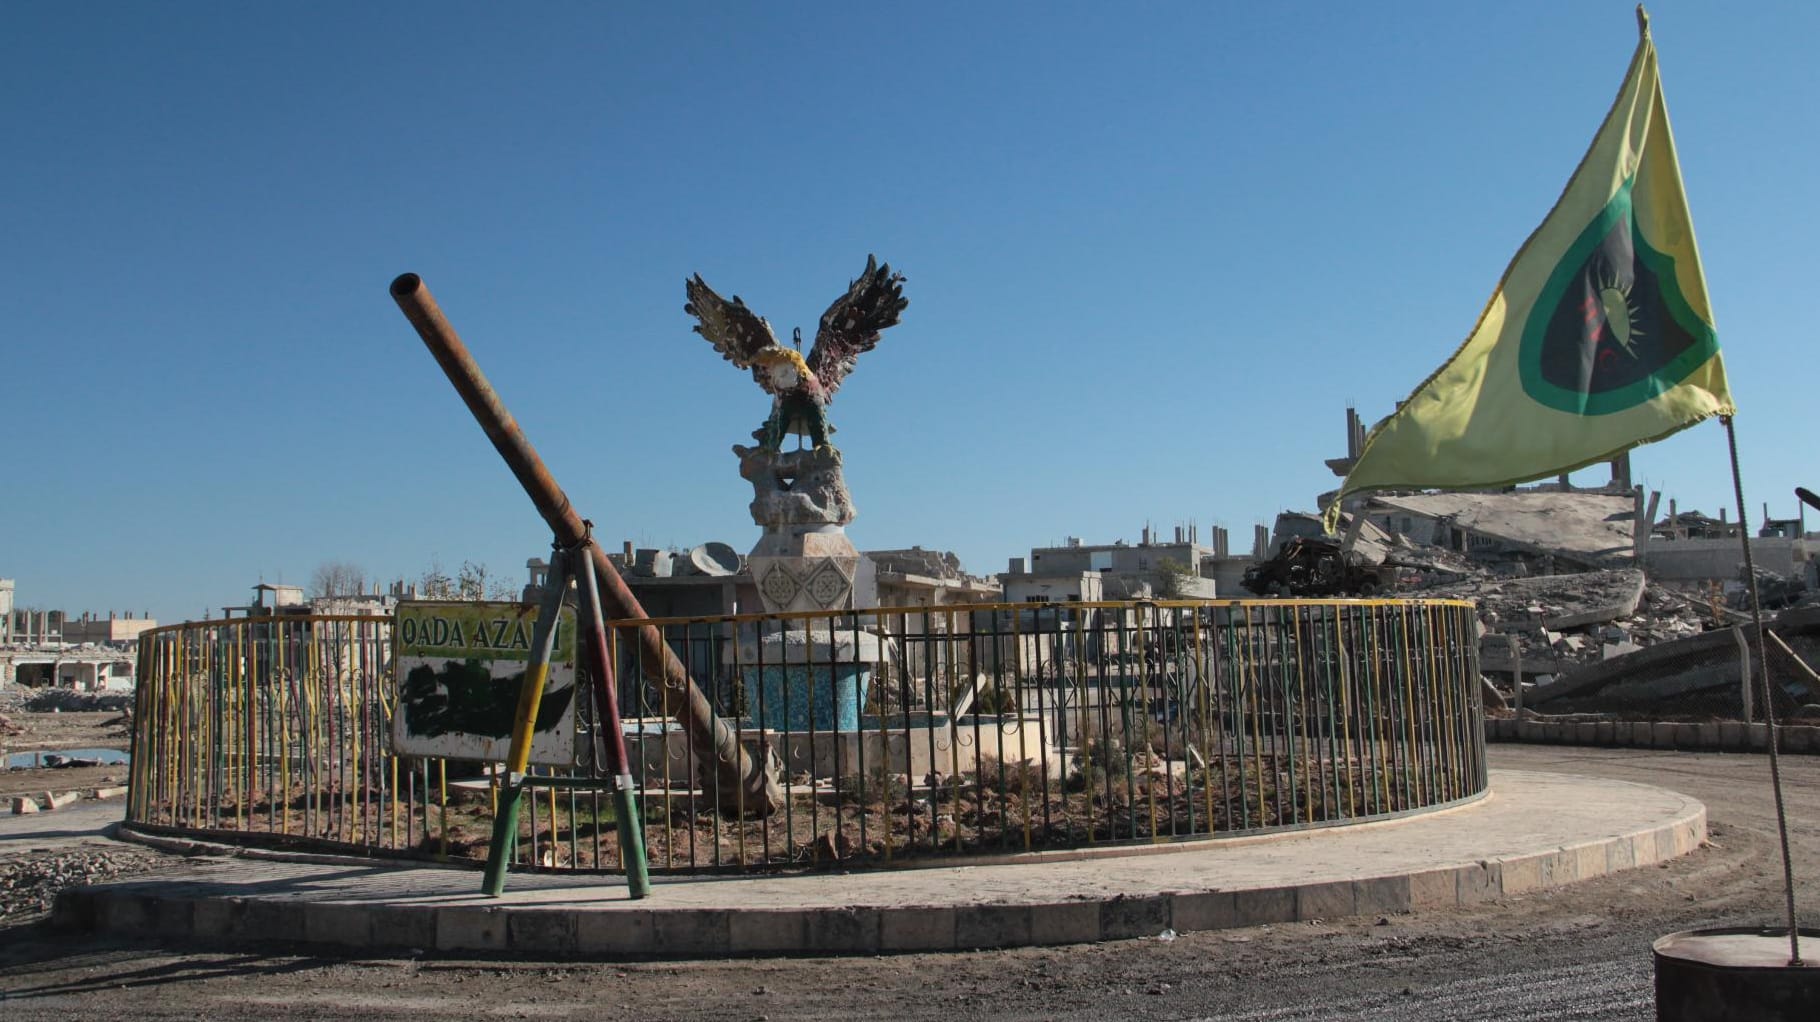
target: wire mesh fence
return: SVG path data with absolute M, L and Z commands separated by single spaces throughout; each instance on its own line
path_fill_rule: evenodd
M 653 871 L 687 872 L 894 861 L 1152 842 L 1345 823 L 1448 805 L 1484 792 L 1486 773 L 1473 608 L 1463 601 L 1132 601 L 1128 602 L 991 605 L 608 623 L 621 714 Z M 299 617 L 239 620 L 162 628 L 142 639 L 130 820 L 152 828 L 454 858 L 483 857 L 501 777 L 492 763 L 394 757 L 387 738 L 396 701 L 388 618 Z M 533 769 L 518 844 L 520 865 L 614 871 L 621 866 L 603 746 L 590 699 L 578 699 L 574 763 Z M 777 776 L 784 797 L 774 813 L 725 801 L 631 629 L 654 623 L 743 747 Z

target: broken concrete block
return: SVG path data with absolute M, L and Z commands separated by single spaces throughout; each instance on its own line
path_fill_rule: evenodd
M 1639 651 L 1642 647 L 1626 641 L 1611 643 L 1602 644 L 1601 660 L 1608 660 Z
M 16 815 L 31 814 L 41 812 L 35 800 L 30 796 L 15 796 L 12 800 L 12 813 Z
M 1502 708 L 1508 705 L 1507 701 L 1500 690 L 1487 678 L 1480 675 L 1483 702 L 1487 705 Z
M 127 793 L 129 787 L 122 785 L 117 786 L 108 786 L 91 789 L 88 794 L 90 798 L 105 800 L 122 796 Z
M 75 791 L 69 791 L 58 793 L 46 791 L 44 798 L 47 809 L 54 810 L 75 803 L 81 798 L 80 793 Z

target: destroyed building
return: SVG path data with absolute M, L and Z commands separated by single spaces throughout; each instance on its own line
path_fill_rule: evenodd
M 158 625 L 148 614 L 109 611 L 105 617 L 91 611 L 75 616 L 65 611 L 15 607 L 16 583 L 11 579 L 0 579 L 0 688 L 16 685 L 32 687 L 58 686 L 87 691 L 126 690 L 133 687 L 137 642 L 141 633 Z
M 1612 461 L 1610 483 L 1596 488 L 1575 488 L 1565 476 L 1547 484 L 1488 492 L 1380 492 L 1349 497 L 1345 506 L 1388 534 L 1387 564 L 1412 566 L 1396 574 L 1403 595 L 1471 600 L 1478 605 L 1483 635 L 1479 643 L 1480 667 L 1507 695 L 1527 695 L 1526 705 L 1671 717 L 1679 713 L 1731 716 L 1751 712 L 1742 686 L 1745 638 L 1731 634 L 1746 600 L 1742 530 L 1722 511 L 1716 520 L 1697 511 L 1682 512 L 1671 498 L 1667 518 L 1654 519 L 1662 495 L 1631 486 L 1628 455 Z M 1816 567 L 1802 518 L 1774 519 L 1765 505 L 1763 528 L 1749 543 L 1765 607 L 1795 606 L 1814 601 Z M 1820 616 L 1801 608 L 1786 619 L 1793 649 L 1820 643 Z M 1344 477 L 1363 447 L 1364 430 L 1354 410 L 1347 409 L 1348 455 L 1327 464 Z M 1785 711 L 1798 712 L 1808 697 L 1820 698 L 1798 675 L 1787 675 Z M 1412 567 L 1426 556 L 1435 570 Z
M 905 550 L 862 551 L 863 558 L 872 564 L 877 588 L 877 605 L 883 607 L 935 607 L 958 604 L 995 602 L 1003 596 L 1002 587 L 996 580 L 974 576 L 964 571 L 958 557 L 951 552 L 927 550 L 915 546 Z
M 1671 499 L 1669 516 L 1652 525 L 1644 555 L 1644 566 L 1654 581 L 1698 583 L 1717 582 L 1728 589 L 1736 590 L 1743 576 L 1741 531 L 1736 522 L 1728 522 L 1724 509 L 1716 520 L 1695 511 L 1681 512 Z M 1820 543 L 1810 545 L 1802 518 L 1771 519 L 1766 504 L 1762 530 L 1749 540 L 1753 562 L 1759 571 L 1769 573 L 1773 581 L 1799 579 L 1803 588 L 1814 588 L 1813 555 L 1820 552 Z
M 1550 491 L 1467 493 L 1377 494 L 1368 498 L 1360 512 L 1387 534 L 1401 535 L 1412 544 L 1434 546 L 1487 562 L 1523 567 L 1525 573 L 1548 574 L 1607 569 L 1635 565 L 1638 546 L 1636 498 L 1631 494 L 1599 491 Z

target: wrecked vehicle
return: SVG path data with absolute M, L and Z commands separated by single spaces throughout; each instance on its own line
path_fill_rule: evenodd
M 1285 540 L 1272 558 L 1253 565 L 1245 571 L 1240 584 L 1249 591 L 1260 596 L 1297 597 L 1372 596 L 1383 587 L 1378 568 L 1365 563 L 1355 554 L 1345 551 L 1340 540 L 1317 536 L 1303 536 Z

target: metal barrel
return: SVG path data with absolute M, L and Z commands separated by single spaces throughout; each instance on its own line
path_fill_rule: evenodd
M 587 539 L 587 528 L 440 309 L 419 276 L 406 272 L 391 282 L 390 293 L 553 532 L 559 545 L 571 546 Z M 718 715 L 655 627 L 639 628 L 639 641 L 645 664 L 656 665 L 659 683 L 670 692 L 679 720 L 701 763 L 712 763 L 722 813 L 765 816 L 782 808 L 785 794 L 768 761 L 749 755 L 734 732 Z M 644 618 L 648 616 L 597 543 L 588 544 L 605 610 L 616 618 Z
M 1740 927 L 1692 930 L 1670 934 L 1653 942 L 1658 1022 L 1807 1022 L 1820 1017 L 1820 964 L 1790 956 L 1801 937 L 1810 940 L 1820 937 L 1820 930 Z

